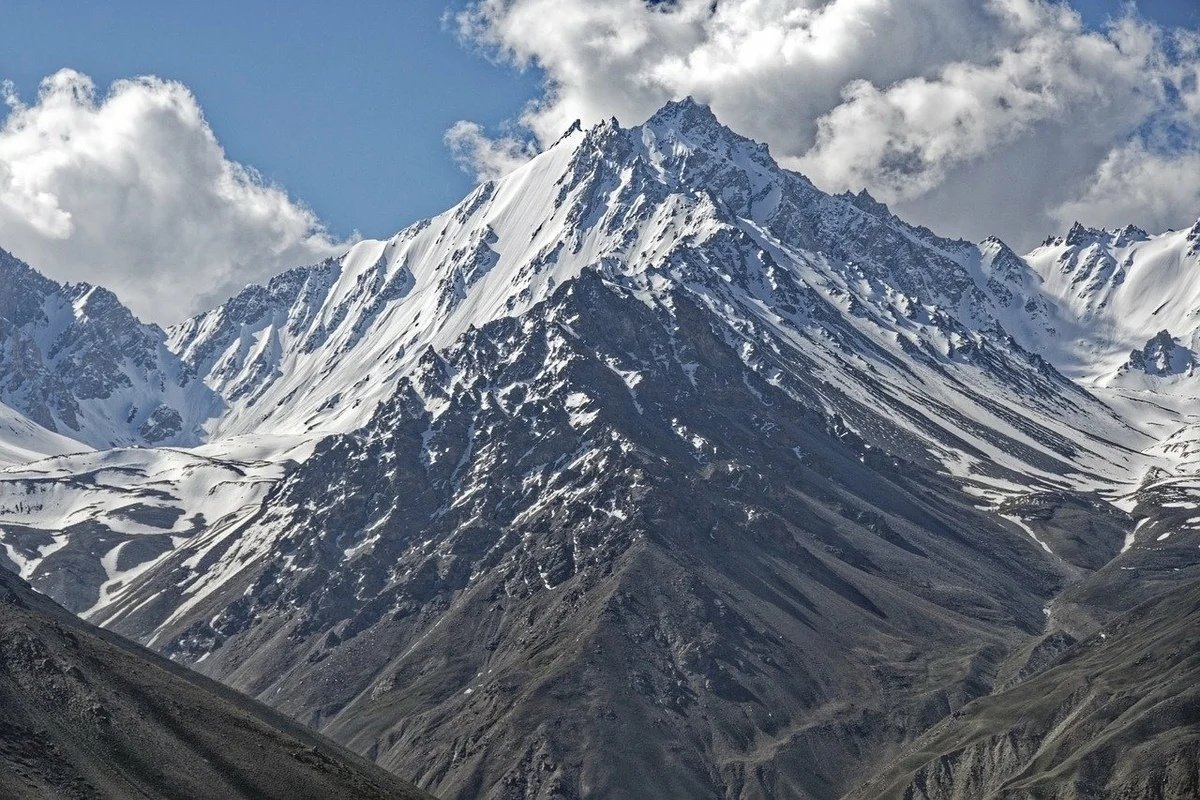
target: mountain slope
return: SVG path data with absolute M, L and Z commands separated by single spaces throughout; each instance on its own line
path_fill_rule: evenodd
M 418 798 L 427 796 L 378 768 L 255 703 L 144 650 L 87 625 L 34 592 L 16 578 L 0 570 L 0 767 L 0 794 L 7 798 L 221 798 Z
M 1194 312 L 1200 300 L 1200 282 L 1193 277 L 1200 266 L 1200 220 L 1190 230 L 1151 235 L 1132 226 L 1114 231 L 1089 229 L 1077 224 L 1065 237 L 1051 238 L 1024 258 L 1030 268 L 1030 279 L 1037 282 L 1042 293 L 1054 301 L 1055 324 L 1062 329 L 1058 336 L 1045 337 L 1039 345 L 1048 358 L 1086 383 L 1104 386 L 1118 383 L 1131 372 L 1142 372 L 1142 386 L 1161 386 L 1144 382 L 1146 376 L 1165 378 L 1190 375 L 1191 359 L 1186 355 L 1200 347 L 1200 320 Z M 1143 350 L 1164 330 L 1170 339 L 1178 339 L 1160 361 L 1156 353 L 1130 364 L 1130 352 Z
M 229 404 L 217 434 L 354 432 L 328 438 L 263 497 L 257 511 L 163 553 L 91 611 L 93 618 L 263 699 L 438 791 L 457 796 L 523 796 L 773 794 L 831 797 L 848 787 L 846 780 L 946 713 L 986 691 L 1009 650 L 1043 627 L 1045 606 L 1074 571 L 1079 547 L 1101 563 L 1119 552 L 1124 532 L 1100 525 L 1058 554 L 938 473 L 950 472 L 990 499 L 1036 488 L 1081 491 L 1113 484 L 1137 459 L 1138 433 L 1008 336 L 991 316 L 976 249 L 906 225 L 865 195 L 831 197 L 773 163 L 765 149 L 724 129 L 703 106 L 673 103 L 640 128 L 571 129 L 557 145 L 503 180 L 482 186 L 459 206 L 386 242 L 363 242 L 342 259 L 289 274 L 171 332 L 173 347 Z
M 1105 627 L 1104 631 L 1070 648 L 1046 669 L 1017 686 L 969 705 L 925 734 L 904 756 L 850 796 L 857 798 L 903 797 L 925 800 L 960 798 L 1026 798 L 1129 797 L 1183 800 L 1200 794 L 1200 584 L 1191 583 L 1153 599 Z
M 128 588 L 136 576 L 180 547 L 224 535 L 235 523 L 254 511 L 271 485 L 286 472 L 286 465 L 243 456 L 224 446 L 219 457 L 205 454 L 204 449 L 134 448 L 77 453 L 0 469 L 0 561 L 73 612 L 86 616 Z
M 0 467 L 26 463 L 50 456 L 80 451 L 89 449 L 80 442 L 55 433 L 34 422 L 27 417 L 4 404 L 0 402 Z
M 0 249 L 0 277 L 6 288 L 0 303 L 0 400 L 42 427 L 92 447 L 138 444 L 195 444 L 201 439 L 201 423 L 220 410 L 221 400 L 181 364 L 166 346 L 166 335 L 159 327 L 140 323 L 109 290 L 84 284 L 59 285 Z
M 993 239 L 982 246 L 984 269 L 991 273 L 989 288 L 999 317 L 1018 341 L 1040 353 L 1059 370 L 1096 395 L 1147 437 L 1143 450 L 1152 457 L 1147 468 L 1184 475 L 1196 472 L 1200 417 L 1196 411 L 1200 390 L 1196 368 L 1200 363 L 1200 318 L 1194 313 L 1200 300 L 1200 220 L 1191 229 L 1152 235 L 1132 226 L 1117 230 L 1090 229 L 1076 224 L 1066 236 L 1051 238 L 1022 259 Z
M 850 773 L 984 690 L 1009 647 L 1042 626 L 1043 605 L 1062 583 L 1059 568 L 1025 533 L 978 510 L 945 479 L 871 449 L 750 370 L 695 301 L 676 293 L 670 315 L 591 274 L 563 287 L 528 320 L 497 320 L 425 364 L 363 431 L 327 440 L 272 493 L 236 536 L 187 562 L 241 563 L 234 575 L 190 575 L 172 559 L 145 572 L 142 589 L 108 610 L 113 628 L 147 637 L 160 650 L 262 698 L 441 794 L 464 797 L 784 795 L 834 797 Z

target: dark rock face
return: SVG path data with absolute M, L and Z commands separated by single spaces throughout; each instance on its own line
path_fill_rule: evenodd
M 1121 512 L 1098 496 L 1071 492 L 1039 492 L 1013 498 L 1000 505 L 1001 513 L 1019 518 L 1043 546 L 1068 565 L 1086 571 L 1098 570 L 1112 561 L 1120 552 L 1126 535 L 1134 523 L 1129 515 Z
M 113 635 L 88 626 L 33 591 L 16 577 L 0 570 L 0 796 L 13 799 L 58 798 L 255 798 L 422 798 L 428 796 L 391 775 L 254 702 Z
M 179 412 L 168 406 L 159 406 L 139 428 L 138 432 L 146 442 L 153 444 L 167 440 L 179 434 L 183 427 L 183 419 Z
M 1150 601 L 1105 626 L 1102 632 L 1063 651 L 1051 665 L 1015 687 L 972 703 L 928 732 L 876 778 L 851 794 L 851 798 L 899 797 L 944 800 L 974 798 L 1152 798 L 1180 800 L 1200 795 L 1200 586 L 1193 582 Z

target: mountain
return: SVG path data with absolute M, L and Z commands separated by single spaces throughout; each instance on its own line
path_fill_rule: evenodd
M 1043 606 L 1061 585 L 1060 568 L 1023 532 L 980 510 L 943 477 L 869 448 L 749 369 L 695 302 L 677 293 L 671 315 L 588 275 L 571 283 L 527 321 L 500 319 L 434 356 L 361 431 L 328 439 L 265 498 L 259 512 L 217 546 L 183 550 L 150 568 L 102 610 L 105 622 L 304 721 L 399 772 L 415 766 L 419 784 L 447 796 L 706 796 L 723 791 L 830 796 L 860 764 L 982 692 L 1008 649 L 1043 626 Z M 1095 546 L 1120 547 L 1119 533 Z
M 215 436 L 347 432 L 359 429 L 426 355 L 499 318 L 523 316 L 585 272 L 612 273 L 649 297 L 681 281 L 740 339 L 755 347 L 743 359 L 783 381 L 790 373 L 771 363 L 780 358 L 820 377 L 788 391 L 812 393 L 808 401 L 853 428 L 884 427 L 875 437 L 894 451 L 971 476 L 1029 476 L 1060 486 L 1062 471 L 1123 475 L 1125 456 L 1111 443 L 1132 444 L 1138 434 L 995 327 L 978 248 L 908 226 L 867 195 L 830 197 L 799 175 L 781 170 L 763 147 L 723 128 L 705 107 L 686 101 L 670 105 L 639 129 L 623 130 L 613 121 L 587 132 L 575 126 L 550 150 L 502 181 L 485 183 L 454 209 L 383 241 L 363 241 L 340 259 L 283 274 L 264 287 L 251 287 L 225 305 L 171 330 L 172 347 L 230 406 L 214 429 Z M 992 407 L 996 395 L 1014 401 L 1023 413 Z M 881 420 L 877 402 L 893 411 Z M 703 255 L 685 253 L 694 241 Z
M 322 798 L 343 797 L 416 800 L 427 795 L 358 757 L 252 701 L 111 634 L 89 626 L 34 591 L 17 578 L 0 570 L 0 771 L 0 794 L 7 798 L 221 798 Z
M 220 411 L 220 398 L 190 372 L 167 347 L 166 334 L 159 327 L 140 323 L 109 290 L 82 283 L 63 286 L 43 276 L 8 253 L 0 249 L 0 277 L 6 288 L 0 303 L 0 401 L 43 428 L 79 442 L 78 450 L 125 445 L 198 444 L 202 437 L 202 422 Z M 46 452 L 63 449 L 52 444 Z
M 1029 331 L 1038 338 L 1040 350 L 1066 373 L 1092 386 L 1152 387 L 1161 392 L 1166 384 L 1191 376 L 1191 355 L 1200 345 L 1200 320 L 1194 312 L 1200 299 L 1200 282 L 1193 277 L 1200 262 L 1200 220 L 1189 230 L 1152 235 L 1132 226 L 1117 230 L 1095 230 L 1076 224 L 1066 236 L 1052 238 L 1023 258 L 1030 267 L 1026 280 L 1036 281 L 1042 294 L 1053 302 L 1054 312 L 1049 324 L 1058 329 L 1058 335 L 1044 336 L 1042 331 Z M 1144 352 L 1165 337 L 1165 362 Z M 1130 355 L 1136 351 L 1150 359 Z M 1126 376 L 1137 381 L 1121 381 Z
M 1044 670 L 1006 690 L 974 702 L 928 731 L 884 772 L 849 796 L 853 798 L 903 797 L 920 798 L 1065 798 L 1088 797 L 1193 798 L 1200 794 L 1200 585 L 1191 584 L 1146 602 L 1086 640 L 1065 648 Z
M 76 612 L 251 695 L 445 797 L 839 797 L 905 753 L 922 731 L 1044 669 L 1069 642 L 1086 640 L 1135 606 L 1200 579 L 1194 510 L 1200 498 L 1184 351 L 1193 348 L 1183 318 L 1117 316 L 1149 327 L 1117 338 L 1099 302 L 1075 301 L 1055 271 L 1135 247 L 1125 286 L 1141 286 L 1138 269 L 1190 284 L 1188 235 L 1069 237 L 1023 258 L 995 239 L 976 246 L 906 224 L 866 193 L 829 196 L 690 100 L 669 104 L 642 126 L 571 127 L 556 144 L 506 177 L 483 184 L 450 211 L 313 267 L 293 270 L 165 333 L 180 370 L 212 393 L 215 412 L 196 415 L 199 446 L 104 448 L 0 468 L 0 542 L 11 568 Z M 1151 305 L 1154 280 L 1127 296 Z M 1164 746 L 1147 755 L 1156 762 L 1181 753 Z M 1085 370 L 1104 347 L 1104 369 Z

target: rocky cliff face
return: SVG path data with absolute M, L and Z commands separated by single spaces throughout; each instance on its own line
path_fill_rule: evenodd
M 1123 367 L 1123 371 L 1140 371 L 1152 376 L 1160 376 L 1191 375 L 1197 365 L 1196 356 L 1187 348 L 1178 343 L 1169 331 L 1161 330 L 1141 348 L 1131 351 L 1129 359 Z

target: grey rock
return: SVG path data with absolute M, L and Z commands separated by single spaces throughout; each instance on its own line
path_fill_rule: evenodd
M 214 800 L 285 798 L 362 798 L 419 800 L 430 796 L 255 702 L 114 635 L 89 626 L 35 592 L 17 578 L 0 570 L 0 795 L 15 800 L 42 798 L 210 798 Z

